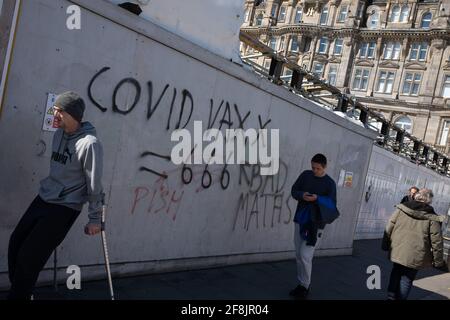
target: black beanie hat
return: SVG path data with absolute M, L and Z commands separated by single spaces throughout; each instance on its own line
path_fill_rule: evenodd
M 85 108 L 85 104 L 83 100 L 77 93 L 70 91 L 62 93 L 58 96 L 56 100 L 54 105 L 64 111 L 71 115 L 73 118 L 79 122 L 81 122 Z

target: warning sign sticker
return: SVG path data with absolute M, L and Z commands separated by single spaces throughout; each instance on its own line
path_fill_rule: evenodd
M 351 188 L 353 185 L 353 172 L 346 172 L 344 181 L 344 186 L 347 187 Z
M 46 106 L 46 110 L 43 123 L 43 130 L 46 131 L 56 131 L 57 129 L 55 125 L 53 113 L 53 108 L 57 95 L 52 93 L 48 93 L 47 101 Z

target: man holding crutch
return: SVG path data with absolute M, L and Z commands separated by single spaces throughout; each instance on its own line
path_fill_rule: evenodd
M 83 99 L 77 94 L 73 92 L 65 92 L 57 97 L 54 107 L 54 120 L 58 128 L 53 137 L 49 176 L 41 181 L 39 192 L 17 225 L 10 238 L 8 253 L 9 276 L 11 283 L 8 299 L 30 299 L 36 282 L 41 271 L 55 248 L 62 242 L 81 211 L 84 204 L 89 201 L 89 221 L 84 231 L 88 235 L 95 235 L 101 231 L 101 218 L 104 196 L 102 186 L 103 153 L 102 146 L 96 135 L 96 129 L 88 122 L 82 122 L 85 105 Z

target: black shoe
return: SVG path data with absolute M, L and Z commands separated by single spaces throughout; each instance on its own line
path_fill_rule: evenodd
M 291 290 L 289 294 L 294 297 L 302 299 L 306 299 L 307 296 L 310 290 L 301 285 L 298 285 L 295 289 Z

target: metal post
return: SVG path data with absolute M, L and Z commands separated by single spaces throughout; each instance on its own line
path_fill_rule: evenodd
M 300 90 L 302 86 L 304 75 L 304 74 L 294 69 L 292 74 L 290 86 L 295 89 L 298 90 Z
M 397 131 L 396 138 L 396 142 L 398 147 L 397 152 L 401 152 L 403 146 L 404 138 L 404 132 L 402 131 Z
M 346 113 L 348 108 L 348 99 L 346 95 L 341 95 L 341 96 L 338 103 L 338 110 L 344 113 Z
M 385 122 L 383 122 L 382 124 L 381 133 L 382 137 L 383 135 L 383 140 L 382 145 L 384 146 L 386 143 L 389 132 L 389 123 Z
M 418 141 L 414 141 L 413 149 L 414 153 L 414 154 L 415 159 L 418 155 L 420 146 L 420 142 Z
M 424 158 L 424 164 L 427 165 L 428 161 L 428 156 L 429 148 L 428 146 L 424 146 L 423 148 L 422 155 Z
M 280 78 L 282 71 L 283 66 L 283 62 L 276 59 L 277 58 L 272 57 L 270 66 L 269 71 L 269 76 L 273 77 L 273 82 L 278 84 L 280 82 Z
M 360 114 L 359 119 L 365 126 L 368 122 L 368 112 L 366 110 L 362 109 L 361 108 L 361 112 Z
M 443 170 L 444 174 L 447 172 L 448 160 L 448 158 L 446 157 L 444 157 L 442 163 Z

